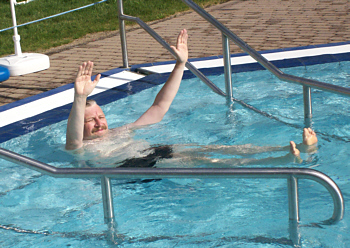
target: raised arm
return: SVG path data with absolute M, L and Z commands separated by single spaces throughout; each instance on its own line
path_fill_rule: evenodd
M 161 121 L 168 110 L 179 89 L 188 55 L 187 41 L 188 37 L 187 30 L 183 29 L 178 35 L 176 47 L 175 46 L 171 46 L 175 53 L 176 53 L 177 61 L 174 68 L 167 81 L 157 95 L 151 107 L 137 120 L 131 125 L 134 126 L 139 126 L 153 124 Z
M 88 96 L 93 90 L 97 84 L 99 80 L 101 75 L 97 75 L 94 81 L 91 81 L 91 77 L 93 68 L 93 62 L 84 62 L 79 68 L 77 76 L 75 81 L 74 88 L 74 100 L 68 120 L 67 126 L 66 139 L 66 149 L 69 150 L 77 149 L 81 147 L 83 143 L 84 121 L 84 117 L 86 102 Z

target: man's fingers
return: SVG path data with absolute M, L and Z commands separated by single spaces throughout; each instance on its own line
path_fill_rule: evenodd
M 76 75 L 80 76 L 84 75 L 85 70 L 86 66 L 86 62 L 85 62 L 79 67 L 78 74 Z
M 188 34 L 186 29 L 184 29 L 183 32 L 182 38 L 182 42 L 185 44 L 187 44 Z
M 90 75 L 91 77 L 92 73 L 93 67 L 93 62 L 89 61 L 88 60 L 86 71 L 87 74 L 85 75 Z
M 182 43 L 182 40 L 183 30 L 181 30 L 177 38 L 177 45 Z
M 81 76 L 82 75 L 82 71 L 83 69 L 82 64 L 80 67 L 79 65 L 78 74 L 77 72 L 77 77 Z
M 181 44 L 187 44 L 188 34 L 187 35 L 187 31 L 188 30 L 185 29 L 181 30 L 179 34 L 177 39 L 177 43 L 178 45 Z
M 101 75 L 102 74 L 98 74 L 95 78 L 94 83 L 97 84 L 99 82 Z
M 77 77 L 81 77 L 76 79 L 80 81 L 81 82 L 86 82 L 83 84 L 89 83 L 89 84 L 91 83 L 95 85 L 98 83 L 101 77 L 101 74 L 96 75 L 96 76 L 93 82 L 92 83 L 91 79 L 93 68 L 93 62 L 89 61 L 88 62 L 84 62 L 79 68 L 78 72 Z M 86 76 L 88 77 L 85 77 Z

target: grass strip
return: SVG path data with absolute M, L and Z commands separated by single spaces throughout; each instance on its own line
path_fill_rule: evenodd
M 23 52 L 42 52 L 50 48 L 70 43 L 76 39 L 82 38 L 88 34 L 107 31 L 114 31 L 119 29 L 117 0 L 109 0 L 106 2 L 99 4 L 63 15 L 45 20 L 18 28 L 18 33 L 21 38 L 21 47 Z M 73 9 L 81 7 L 99 1 L 85 0 L 35 0 L 26 4 L 15 5 L 17 25 L 33 21 Z M 190 9 L 180 0 L 123 0 L 125 14 L 138 17 L 146 22 L 159 20 Z M 12 37 L 14 33 L 13 29 L 0 32 L 0 56 L 2 57 L 10 54 L 14 54 L 14 45 Z M 0 0 L 0 30 L 13 26 L 9 0 Z M 195 3 L 203 7 L 229 1 L 227 0 L 195 0 Z M 136 24 L 126 22 L 127 25 Z

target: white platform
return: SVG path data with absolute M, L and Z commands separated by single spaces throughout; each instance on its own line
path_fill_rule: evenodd
M 10 76 L 18 76 L 35 72 L 48 69 L 50 65 L 49 57 L 46 55 L 34 53 L 24 53 L 20 56 L 15 55 L 11 55 L 6 57 L 0 58 L 0 65 L 7 68 L 10 72 Z

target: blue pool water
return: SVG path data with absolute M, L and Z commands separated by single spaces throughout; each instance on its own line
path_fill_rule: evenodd
M 11 163 L 2 161 L 0 177 L 0 242 L 5 247 L 114 247 L 116 239 L 122 247 L 291 247 L 288 228 L 288 202 L 286 181 L 281 179 L 168 179 L 154 181 L 112 180 L 118 236 L 114 240 L 103 222 L 100 181 L 93 179 L 59 179 L 50 177 Z M 252 144 L 260 146 L 287 146 L 290 140 L 300 143 L 303 124 L 303 105 L 302 86 L 281 82 L 266 71 L 237 73 L 233 75 L 234 97 L 274 116 L 274 120 L 235 103 L 227 107 L 225 99 L 213 93 L 197 79 L 184 80 L 171 108 L 162 122 L 136 131 L 134 139 L 156 144 L 237 145 Z M 350 191 L 350 166 L 349 162 L 350 120 L 349 99 L 313 89 L 313 127 L 319 135 L 318 150 L 311 154 L 302 154 L 303 163 L 299 164 L 288 161 L 281 165 L 253 163 L 248 166 L 279 166 L 313 168 L 325 173 L 335 181 L 343 192 L 346 206 Z M 349 229 L 349 212 L 346 207 L 344 219 L 335 225 L 327 226 L 317 224 L 331 216 L 333 209 L 332 199 L 324 188 L 312 181 L 300 180 L 300 204 L 301 216 L 300 231 L 302 247 L 346 247 L 350 246 Z M 1 147 L 58 167 L 79 166 L 79 161 L 72 155 L 64 151 L 66 121 L 62 121 L 2 143 Z M 157 86 L 103 106 L 110 128 L 120 126 L 135 120 L 148 108 L 161 86 Z M 347 87 L 350 85 L 350 62 L 342 62 L 282 69 L 287 73 Z M 254 159 L 277 158 L 285 156 L 288 152 L 280 151 L 247 156 L 212 153 L 205 155 L 219 159 Z M 209 78 L 223 89 L 223 75 L 213 75 Z M 102 166 L 110 166 L 115 159 L 95 159 Z M 211 167 L 217 164 L 204 163 L 200 166 Z

